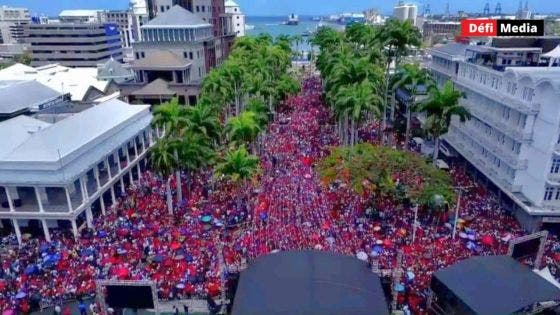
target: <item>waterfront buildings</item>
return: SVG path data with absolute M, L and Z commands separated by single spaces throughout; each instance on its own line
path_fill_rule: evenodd
M 499 191 L 506 205 L 527 230 L 538 230 L 543 224 L 560 223 L 560 108 L 557 103 L 560 98 L 560 67 L 542 58 L 543 54 L 554 49 L 560 42 L 560 38 L 494 38 L 487 46 L 477 46 L 455 43 L 435 47 L 431 50 L 432 61 L 429 66 L 437 82 L 441 84 L 448 80 L 452 81 L 457 89 L 464 91 L 467 97 L 460 102 L 472 112 L 472 119 L 464 124 L 453 118 L 448 134 L 443 137 L 457 152 Z
M 56 24 L 30 24 L 25 26 L 24 33 L 32 59 L 31 66 L 41 66 L 54 63 L 66 66 L 77 67 L 96 67 L 98 63 L 103 63 L 112 58 L 121 61 L 123 57 L 121 40 L 117 24 L 107 23 L 58 23 Z
M 78 227 L 84 224 L 88 227 L 92 227 L 92 221 L 95 215 L 104 212 L 109 205 L 114 204 L 119 193 L 124 193 L 125 186 L 141 177 L 146 167 L 146 156 L 149 149 L 154 143 L 154 135 L 150 126 L 152 116 L 148 106 L 137 105 L 133 106 L 114 99 L 105 102 L 52 124 L 26 116 L 19 116 L 0 123 L 0 136 L 4 141 L 0 149 L 0 224 L 5 228 L 12 227 L 20 244 L 22 240 L 22 230 L 42 229 L 46 240 L 50 241 L 49 228 L 63 228 L 70 227 L 75 237 L 78 237 Z
M 241 37 L 245 36 L 245 14 L 243 14 L 239 5 L 235 1 L 231 0 L 227 0 L 225 3 L 225 14 L 231 14 L 232 20 L 232 25 L 233 31 L 237 37 Z

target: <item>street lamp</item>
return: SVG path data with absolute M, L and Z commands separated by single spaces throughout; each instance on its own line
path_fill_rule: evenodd
M 458 191 L 458 198 L 457 203 L 455 208 L 455 212 L 453 228 L 452 235 L 452 239 L 455 239 L 457 229 L 457 225 L 459 216 L 459 213 L 461 201 L 463 190 L 469 189 L 474 187 L 476 186 L 457 186 L 453 188 Z

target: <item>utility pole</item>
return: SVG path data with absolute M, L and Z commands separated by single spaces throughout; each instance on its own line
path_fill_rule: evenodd
M 453 226 L 452 239 L 455 239 L 457 229 L 457 225 L 459 217 L 459 213 L 461 204 L 461 200 L 463 191 L 464 190 L 476 187 L 474 186 L 458 186 L 453 188 L 458 191 L 458 197 L 457 204 L 455 208 L 455 213 L 454 222 Z

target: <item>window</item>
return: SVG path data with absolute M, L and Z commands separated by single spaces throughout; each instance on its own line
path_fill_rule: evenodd
M 552 164 L 550 173 L 554 174 L 558 174 L 560 170 L 560 158 L 554 158 Z
M 139 53 L 141 54 L 141 58 L 145 58 L 145 53 L 143 52 Z
M 552 187 L 546 187 L 545 191 L 544 200 L 548 200 L 547 201 L 552 199 L 553 191 L 554 193 L 554 188 Z
M 531 101 L 534 94 L 534 89 L 528 87 L 524 87 L 523 90 L 522 96 L 523 100 L 529 101 L 529 102 Z
M 192 61 L 193 59 L 193 52 L 191 52 L 193 51 L 189 52 L 189 57 Z
M 560 188 L 558 188 L 556 189 L 555 200 L 560 200 Z

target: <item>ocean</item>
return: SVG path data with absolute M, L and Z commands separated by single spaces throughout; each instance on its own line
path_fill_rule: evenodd
M 251 36 L 255 36 L 263 33 L 267 33 L 274 37 L 281 35 L 290 35 L 288 36 L 302 35 L 306 32 L 314 32 L 319 24 L 319 21 L 313 21 L 311 16 L 299 16 L 299 25 L 285 25 L 281 23 L 285 22 L 289 17 L 274 16 L 276 17 L 248 16 L 246 19 L 246 24 L 254 26 L 255 28 L 251 30 L 247 30 L 247 34 Z M 303 37 L 304 42 L 299 44 L 298 50 L 309 51 L 310 46 L 306 41 L 312 37 Z M 322 24 L 340 28 L 343 26 L 323 22 Z

